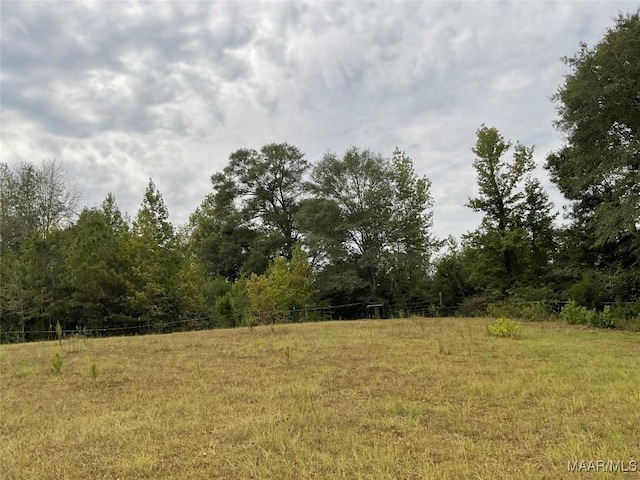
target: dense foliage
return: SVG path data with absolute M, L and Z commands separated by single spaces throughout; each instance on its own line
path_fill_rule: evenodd
M 547 165 L 553 180 L 567 199 L 572 200 L 571 225 L 562 236 L 568 270 L 569 282 L 583 282 L 574 294 L 581 297 L 590 284 L 595 288 L 588 301 L 595 302 L 599 291 L 605 297 L 638 298 L 640 294 L 640 60 L 640 11 L 630 15 L 621 15 L 599 44 L 592 48 L 582 43 L 579 53 L 564 60 L 573 70 L 554 97 L 560 116 L 556 126 L 566 136 L 566 145 L 547 156 Z
M 192 328 L 228 327 L 265 322 L 354 317 L 381 313 L 501 313 L 537 320 L 554 311 L 554 302 L 572 301 L 562 313 L 570 322 L 604 326 L 640 324 L 636 303 L 640 298 L 640 14 L 621 15 L 600 43 L 591 48 L 583 45 L 575 56 L 564 60 L 572 70 L 554 97 L 559 115 L 557 126 L 567 142 L 546 158 L 552 180 L 571 203 L 567 225 L 557 229 L 553 205 L 534 173 L 533 148 L 506 140 L 497 129 L 481 125 L 472 149 L 478 189 L 466 206 L 484 215 L 479 228 L 464 235 L 461 243 L 436 239 L 431 232 L 433 199 L 428 178 L 417 176 L 411 159 L 398 148 L 390 157 L 353 146 L 342 154 L 330 152 L 311 164 L 297 147 L 286 143 L 233 151 L 225 168 L 211 177 L 212 188 L 183 229 L 176 231 L 160 193 L 151 179 L 133 221 L 119 210 L 114 196 L 109 193 L 100 207 L 78 210 L 79 192 L 57 161 L 12 166 L 0 163 L 0 302 L 1 342 L 51 338 L 58 323 L 63 331 L 89 331 L 105 334 L 133 334 Z

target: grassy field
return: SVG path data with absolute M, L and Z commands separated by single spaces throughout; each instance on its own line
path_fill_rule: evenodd
M 95 339 L 0 346 L 0 477 L 4 479 L 260 479 L 366 479 L 525 479 L 640 478 L 640 473 L 568 472 L 568 461 L 588 461 L 640 462 L 640 335 L 621 332 L 597 331 L 551 323 L 523 324 L 517 339 L 492 338 L 486 334 L 487 319 L 416 319 L 319 323 L 122 338 Z M 53 374 L 56 353 L 61 359 L 59 375 Z

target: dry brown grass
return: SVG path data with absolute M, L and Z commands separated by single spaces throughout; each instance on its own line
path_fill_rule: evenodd
M 640 336 L 628 333 L 596 331 L 553 324 L 523 324 L 518 340 L 494 338 L 486 334 L 487 319 L 415 319 L 291 325 L 139 337 L 65 341 L 61 350 L 57 342 L 1 346 L 0 477 L 8 479 L 171 479 L 252 478 L 297 479 L 314 478 L 375 479 L 472 478 L 476 479 L 589 478 L 589 474 L 569 473 L 568 460 L 640 460 Z M 52 375 L 50 361 L 57 351 L 64 360 L 60 376 Z M 620 474 L 600 475 L 596 478 L 620 478 Z M 94 363 L 98 371 L 95 379 L 90 370 Z

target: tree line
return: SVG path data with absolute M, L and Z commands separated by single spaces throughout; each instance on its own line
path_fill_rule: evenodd
M 572 69 L 554 97 L 559 116 L 556 125 L 566 141 L 560 149 L 547 155 L 545 165 L 554 183 L 570 203 L 563 227 L 556 227 L 554 207 L 534 171 L 533 147 L 506 140 L 496 128 L 481 125 L 472 149 L 478 190 L 466 206 L 482 215 L 481 225 L 457 241 L 433 236 L 431 182 L 416 174 L 411 158 L 397 148 L 390 157 L 354 146 L 341 153 L 329 152 L 312 165 L 294 144 L 268 144 L 257 150 L 243 148 L 232 153 L 225 168 L 211 176 L 212 189 L 180 230 L 172 226 L 161 194 L 151 179 L 133 220 L 121 212 L 112 193 L 98 207 L 78 209 L 80 194 L 59 162 L 0 164 L 0 313 L 2 342 L 44 338 L 56 323 L 64 330 L 100 329 L 105 332 L 165 331 L 179 321 L 182 328 L 230 327 L 245 324 L 322 318 L 322 306 L 372 304 L 408 308 L 413 304 L 433 304 L 433 313 L 456 310 L 464 315 L 483 311 L 491 304 L 570 300 L 596 310 L 606 302 L 618 302 L 618 315 L 640 323 L 632 306 L 622 307 L 640 299 L 640 12 L 619 16 L 615 24 L 593 49 L 583 45 L 575 56 L 563 60 Z M 361 316 L 361 310 L 345 311 L 344 317 Z

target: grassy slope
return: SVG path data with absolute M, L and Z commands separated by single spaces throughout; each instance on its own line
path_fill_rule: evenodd
M 588 330 L 552 324 L 524 324 L 518 340 L 487 337 L 485 319 L 410 319 L 277 326 L 156 336 L 65 341 L 61 350 L 57 342 L 1 346 L 0 478 L 130 478 L 270 478 L 277 479 L 334 478 L 356 479 L 491 478 L 591 478 L 567 471 L 567 460 L 640 460 L 640 337 L 636 334 Z M 58 351 L 63 359 L 61 376 L 50 375 L 50 360 Z M 98 374 L 94 381 L 90 372 L 95 362 Z M 596 478 L 621 478 L 618 474 Z

